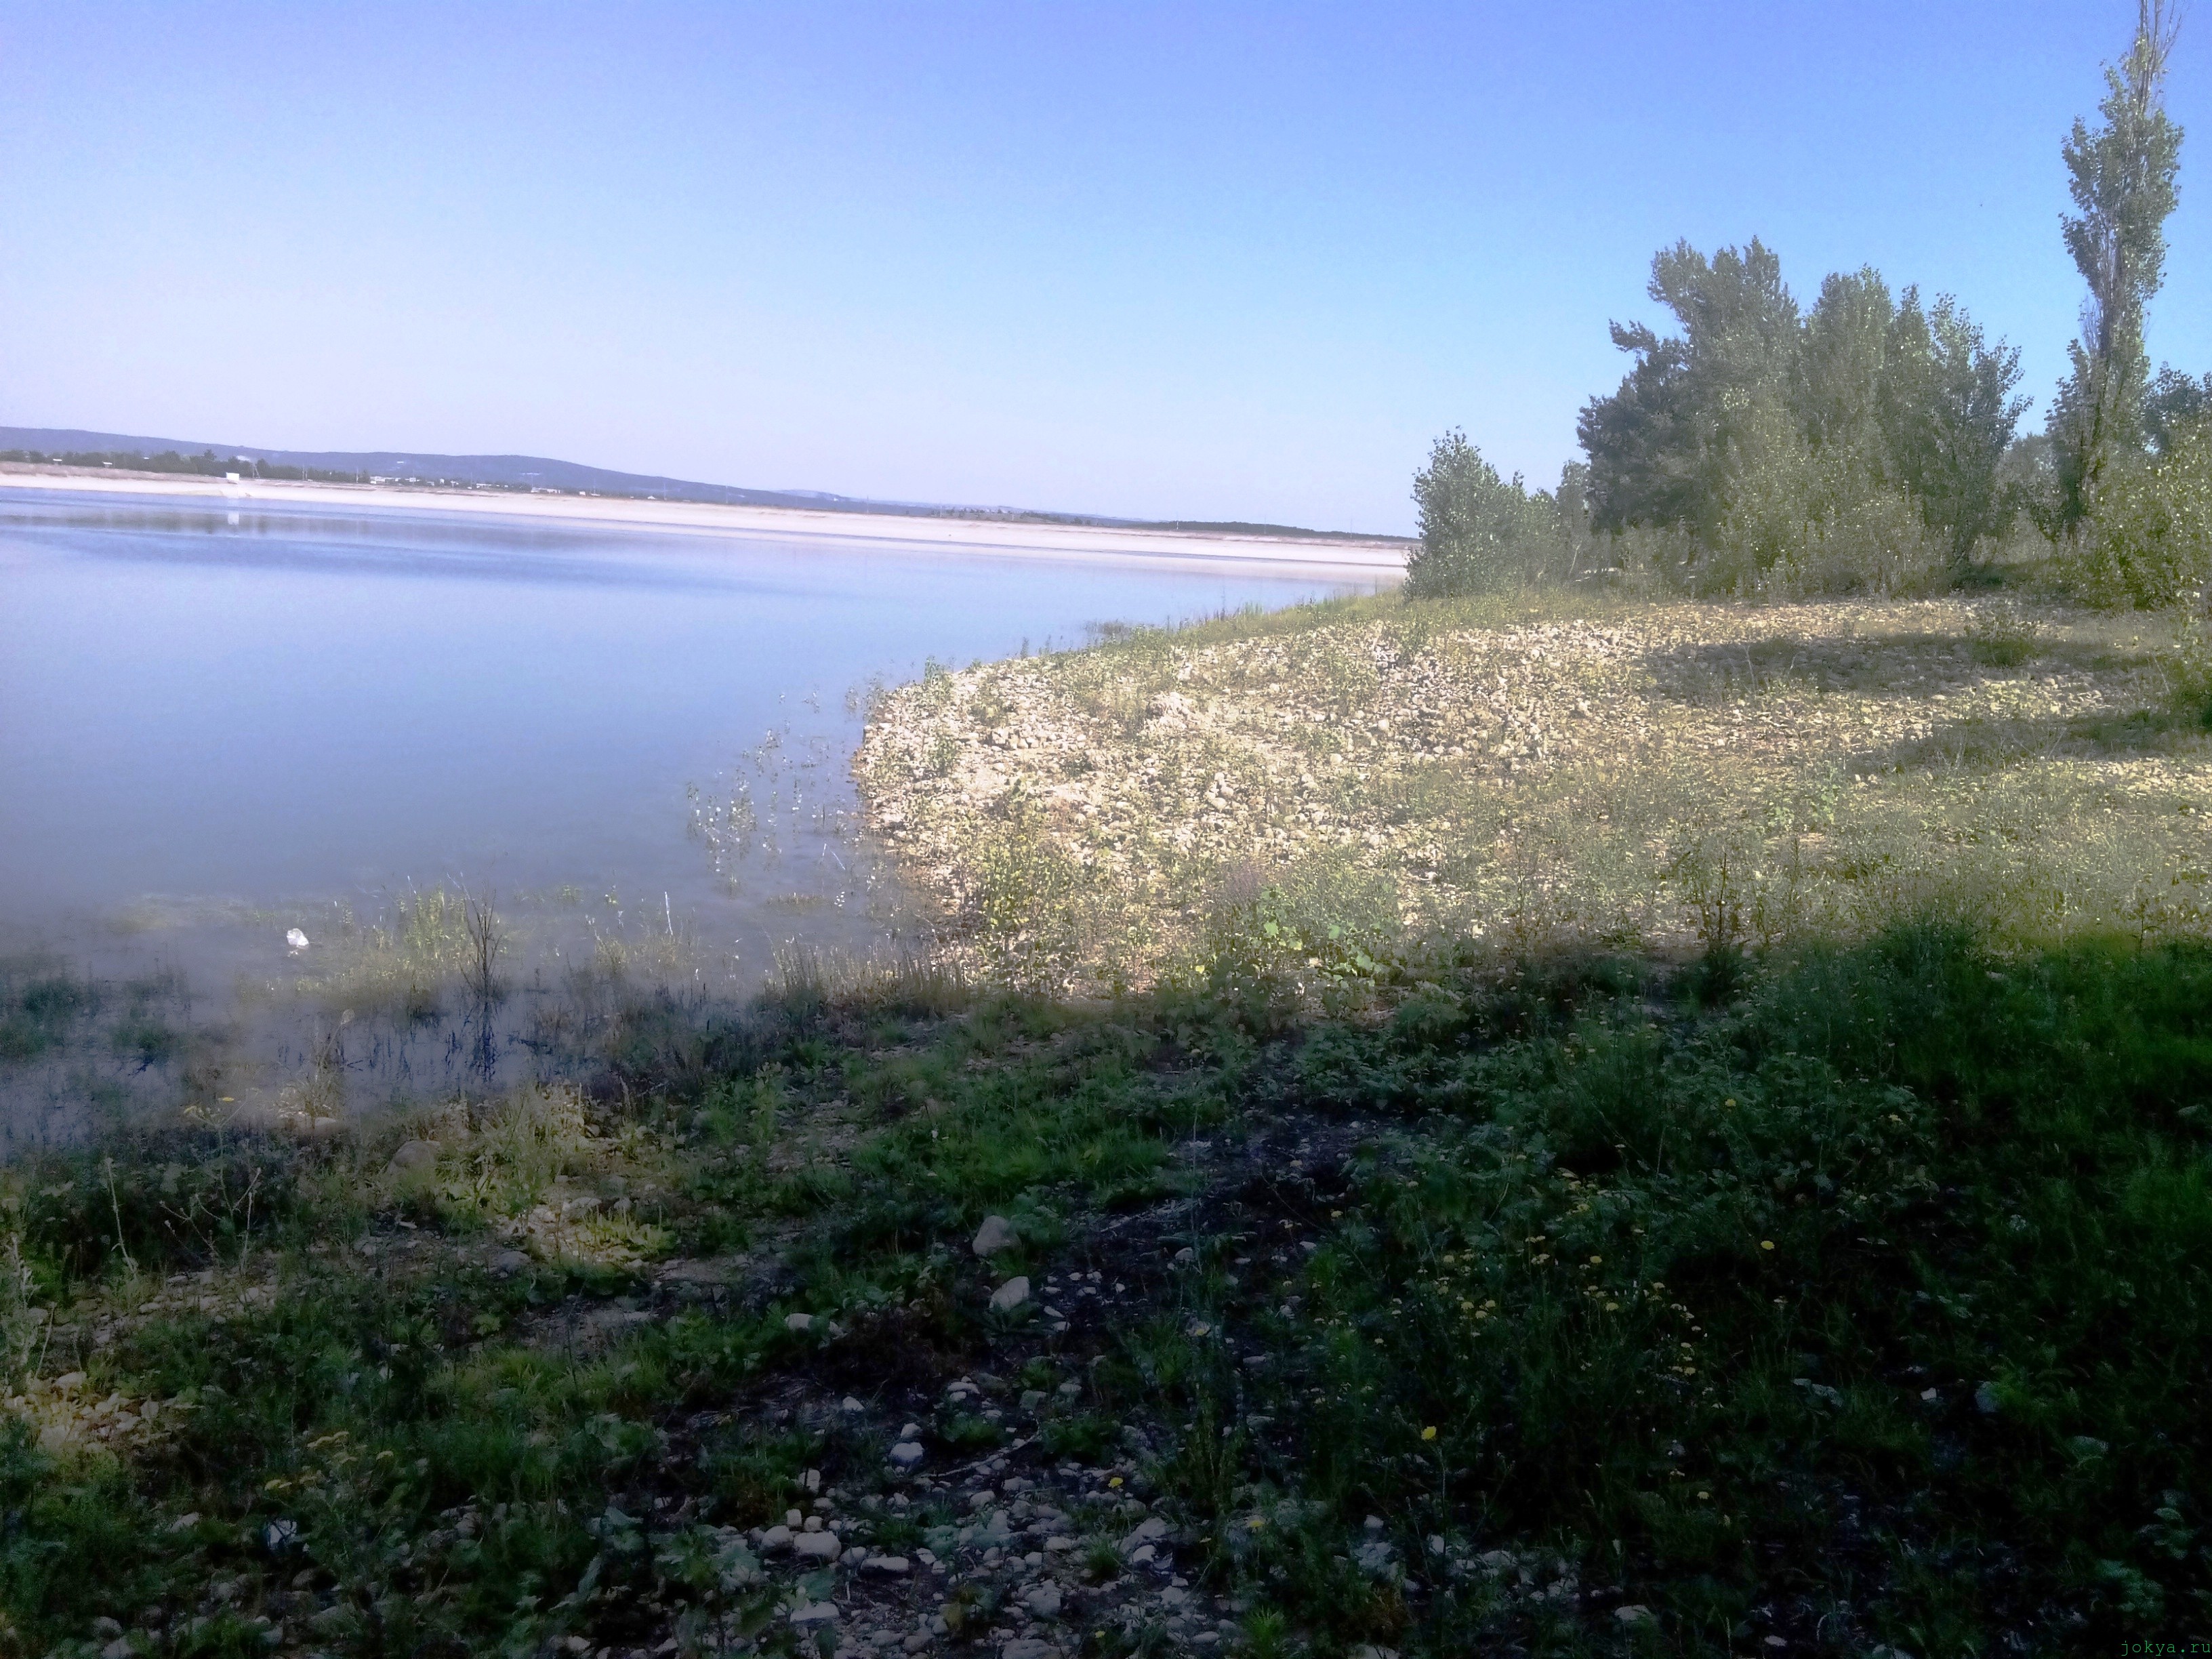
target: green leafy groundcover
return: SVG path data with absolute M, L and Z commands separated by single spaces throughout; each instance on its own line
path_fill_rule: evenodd
M 1426 968 L 1356 1018 L 1162 1000 L 1102 1010 L 992 1000 L 959 1009 L 765 1005 L 710 1030 L 671 1016 L 634 1032 L 605 1123 L 690 1171 L 653 1220 L 690 1251 L 779 1231 L 789 1293 L 696 1309 L 586 1353 L 529 1335 L 545 1310 L 620 1293 L 621 1275 L 487 1274 L 457 1252 L 413 1272 L 375 1265 L 347 1242 L 392 1236 L 401 1218 L 317 1184 L 325 1150 L 146 1137 L 16 1171 L 10 1222 L 38 1297 L 65 1315 L 124 1270 L 95 1201 L 147 1180 L 222 1191 L 265 1164 L 255 1249 L 285 1266 L 268 1306 L 222 1320 L 173 1316 L 129 1330 L 98 1352 L 92 1386 L 188 1402 L 182 1425 L 143 1454 L 56 1462 L 20 1426 L 0 1437 L 0 1596 L 14 1652 L 94 1651 L 125 1627 L 145 1651 L 264 1654 L 272 1622 L 300 1651 L 466 1653 L 684 1640 L 714 1613 L 771 1649 L 797 1643 L 734 1532 L 779 1512 L 805 1466 L 860 1492 L 888 1477 L 865 1433 L 781 1427 L 759 1402 L 853 1385 L 781 1313 L 831 1307 L 872 1333 L 869 1363 L 919 1401 L 983 1365 L 1083 1379 L 1086 1411 L 1053 1429 L 1053 1455 L 1096 1459 L 1132 1424 L 1154 1447 L 1138 1481 L 1197 1540 L 1184 1570 L 1246 1597 L 1253 1652 L 1742 1651 L 1773 1634 L 1800 1651 L 1970 1654 L 2183 1638 L 2212 1629 L 2203 1357 L 2212 1351 L 2212 954 L 2118 943 L 1997 957 L 1956 932 L 1921 927 L 1862 949 L 1692 972 L 1632 961 Z M 1032 1272 L 1104 1261 L 1133 1288 L 1105 1324 L 1064 1342 L 1009 1331 L 981 1306 L 965 1235 L 991 1210 L 1015 1213 Z M 833 1166 L 779 1169 L 764 1149 L 835 1103 L 867 1121 Z M 143 1273 L 228 1258 L 245 1234 L 125 1232 Z M 1071 1648 L 1126 1650 L 1121 1632 L 1068 1631 Z M 417 1233 L 434 1243 L 459 1225 L 418 1209 Z M 1158 1206 L 1160 1227 L 1107 1226 Z

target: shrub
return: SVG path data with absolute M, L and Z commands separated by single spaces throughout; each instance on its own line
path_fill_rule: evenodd
M 1547 496 L 1528 495 L 1519 474 L 1506 481 L 1456 429 L 1435 441 L 1428 465 L 1415 476 L 1413 493 L 1419 511 L 1420 546 L 1407 562 L 1406 591 L 1413 596 L 1434 597 L 1496 591 L 1526 580 L 1545 563 L 1549 545 L 1559 539 L 1555 513 Z
M 2078 589 L 2094 603 L 2117 607 L 2155 608 L 2201 601 L 2212 576 L 2212 424 L 2199 420 L 2173 436 L 2163 455 L 2124 472 L 2100 501 L 2080 543 L 2071 573 Z

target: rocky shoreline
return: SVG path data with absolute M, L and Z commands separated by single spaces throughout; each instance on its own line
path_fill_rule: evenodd
M 1468 623 L 1434 606 L 1381 607 L 1295 626 L 1196 629 L 933 675 L 880 699 L 854 763 L 871 823 L 918 887 L 935 896 L 954 946 L 984 970 L 1042 959 L 1063 990 L 1144 984 L 1191 966 L 1222 904 L 1268 887 L 1358 895 L 1337 907 L 1379 937 L 1396 929 L 1480 936 L 1502 927 L 1632 932 L 1662 948 L 1694 935 L 1693 902 L 1668 889 L 1667 872 L 1702 836 L 1737 830 L 1759 842 L 1758 857 L 1823 867 L 1855 834 L 1880 830 L 1891 803 L 1942 769 L 1945 744 L 2010 746 L 2008 766 L 2131 799 L 2203 790 L 2204 778 L 2150 750 L 2115 748 L 2075 729 L 2156 701 L 2166 674 L 2136 623 L 1995 600 L 1782 605 L 1654 605 L 1577 617 Z M 1011 901 L 1011 861 L 1057 899 L 1028 909 Z M 1591 844 L 1604 843 L 1613 890 L 1593 888 Z

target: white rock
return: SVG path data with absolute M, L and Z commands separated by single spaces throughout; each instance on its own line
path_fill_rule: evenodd
M 865 1408 L 862 1402 L 855 1396 L 847 1395 L 841 1403 L 841 1409 L 848 1413 L 862 1412 Z
M 890 1460 L 892 1464 L 903 1470 L 910 1470 L 921 1463 L 925 1456 L 924 1448 L 917 1442 L 909 1440 L 897 1443 L 890 1449 Z
M 1169 1529 L 1166 1522 L 1154 1516 L 1142 1522 L 1124 1537 L 1119 1547 L 1122 1553 L 1127 1555 L 1140 1547 L 1156 1542 L 1164 1538 Z
M 831 1602 L 805 1603 L 793 1608 L 789 1615 L 790 1622 L 799 1629 L 816 1629 L 837 1622 L 842 1616 L 839 1609 Z
M 970 1247 L 976 1256 L 986 1259 L 1013 1247 L 1018 1242 L 1012 1225 L 1006 1218 L 995 1214 L 986 1217 L 973 1240 Z
M 801 1559 L 827 1563 L 836 1561 L 842 1552 L 842 1545 L 835 1533 L 824 1531 L 799 1534 L 793 1540 L 793 1553 Z
M 425 1170 L 434 1167 L 441 1150 L 437 1142 L 422 1139 L 411 1139 L 399 1145 L 391 1158 L 389 1167 L 392 1171 L 403 1174 Z
M 1616 1608 L 1614 1613 L 1616 1620 L 1625 1626 L 1635 1626 L 1656 1622 L 1655 1616 L 1648 1607 L 1643 1604 L 1627 1604 Z
M 1029 1300 L 1030 1291 L 1030 1280 L 1024 1276 L 1018 1276 L 1009 1279 L 994 1291 L 988 1304 L 995 1312 L 1008 1313 L 1022 1306 Z
M 805 1312 L 794 1312 L 787 1316 L 785 1325 L 788 1331 L 802 1334 L 811 1331 L 814 1322 L 813 1316 Z
M 794 1534 L 790 1526 L 780 1524 L 768 1528 L 763 1534 L 760 1542 L 761 1548 L 766 1553 L 780 1553 L 791 1547 Z
M 303 952 L 309 948 L 310 941 L 303 931 L 296 927 L 288 929 L 284 938 L 289 949 L 295 953 Z
M 1021 1638 L 1007 1643 L 1000 1650 L 1000 1659 L 1060 1659 L 1060 1650 L 1042 1639 L 1031 1638 Z
M 1031 1589 L 1022 1600 L 1032 1614 L 1041 1618 L 1057 1618 L 1061 1609 L 1062 1602 L 1061 1592 L 1057 1586 L 1048 1583 Z
M 1128 1553 L 1127 1559 L 1133 1565 L 1150 1565 L 1157 1560 L 1158 1553 L 1156 1546 L 1146 1543 Z
M 911 1572 L 911 1565 L 906 1557 L 896 1555 L 883 1555 L 869 1557 L 864 1564 L 866 1570 L 872 1572 L 893 1577 L 904 1577 Z

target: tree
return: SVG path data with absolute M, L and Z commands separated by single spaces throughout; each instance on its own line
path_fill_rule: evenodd
M 1805 321 L 1795 390 L 1799 418 L 1808 441 L 1815 450 L 1851 449 L 1863 454 L 1870 468 L 1880 470 L 1881 395 L 1897 309 L 1881 275 L 1869 265 L 1853 274 L 1831 274 L 1823 283 L 1818 301 Z
M 2163 368 L 2147 396 L 2144 407 L 2144 435 L 2154 456 L 2164 456 L 2171 451 L 2183 429 L 2212 414 L 2212 373 L 2197 380 L 2168 368 Z
M 1520 475 L 1504 480 L 1460 431 L 1454 430 L 1434 441 L 1428 465 L 1416 475 L 1413 484 L 1421 544 L 1407 562 L 1406 587 L 1409 594 L 1427 597 L 1490 591 L 1524 579 L 1545 562 L 1546 544 L 1557 538 L 1553 503 L 1540 495 L 1531 498 Z
M 1999 340 L 1993 347 L 1950 295 L 1939 296 L 1932 309 L 1923 312 L 1917 291 L 1908 289 L 1893 323 L 1881 404 L 1889 477 L 1917 496 L 1926 524 L 1942 537 L 1954 569 L 1967 563 L 1978 542 L 2002 533 L 2013 514 L 2012 498 L 2001 485 L 2000 471 L 2028 400 L 2012 396 L 2020 379 L 2019 350 Z
M 1577 432 L 1589 459 L 1589 488 L 1593 524 L 1614 532 L 1632 525 L 1679 525 L 1707 538 L 1717 531 L 1728 509 L 1728 483 L 1742 449 L 1759 444 L 1790 398 L 1798 341 L 1798 308 L 1781 279 L 1778 258 L 1754 238 L 1744 249 L 1723 248 L 1710 259 L 1684 241 L 1655 256 L 1648 293 L 1675 315 L 1683 331 L 1663 340 L 1647 325 L 1612 324 L 1613 342 L 1638 360 L 1613 397 L 1593 399 L 1583 410 Z
M 2087 285 L 2080 337 L 2070 347 L 2071 372 L 2060 386 L 2051 417 L 2058 489 L 2054 529 L 2071 530 L 2091 513 L 2116 467 L 2141 454 L 2148 362 L 2143 336 L 2146 304 L 2162 284 L 2166 221 L 2175 207 L 2181 131 L 2164 110 L 2164 86 L 2179 20 L 2170 0 L 2139 0 L 2138 22 L 2126 58 L 2106 69 L 2106 95 L 2098 106 L 2102 125 L 2094 131 L 2078 118 L 2062 150 L 2077 213 L 2062 218 L 2065 243 Z

